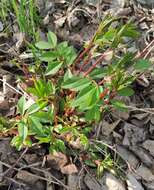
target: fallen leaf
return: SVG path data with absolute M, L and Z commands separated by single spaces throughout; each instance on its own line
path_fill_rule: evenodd
M 61 172 L 64 174 L 70 174 L 68 175 L 73 174 L 78 172 L 78 171 L 77 167 L 73 164 L 69 164 L 61 168 Z
M 47 155 L 47 166 L 53 168 L 57 170 L 60 170 L 67 164 L 68 160 L 66 155 L 60 152 L 55 152 L 55 153 Z

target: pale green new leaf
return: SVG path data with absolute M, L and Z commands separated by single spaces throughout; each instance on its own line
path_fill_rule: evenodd
M 53 49 L 54 48 L 57 46 L 57 37 L 53 32 L 49 31 L 47 35 L 48 41 Z
M 23 122 L 21 120 L 18 124 L 18 129 L 19 135 L 22 139 L 22 141 L 25 141 L 27 137 L 28 133 L 28 128 L 26 124 Z
M 50 43 L 44 41 L 40 41 L 36 43 L 35 46 L 39 49 L 45 50 L 46 49 L 51 49 L 52 48 Z
M 24 115 L 26 108 L 26 100 L 24 96 L 22 96 L 19 100 L 17 106 L 18 110 L 21 115 Z

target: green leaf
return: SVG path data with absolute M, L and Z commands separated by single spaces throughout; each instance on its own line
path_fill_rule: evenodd
M 40 107 L 38 104 L 35 103 L 31 105 L 28 109 L 26 113 L 30 114 L 29 115 L 34 113 L 38 111 L 39 111 Z
M 24 96 L 22 96 L 19 100 L 17 106 L 18 110 L 22 116 L 23 115 L 24 115 L 26 108 L 26 100 Z
M 12 138 L 11 144 L 16 147 L 18 151 L 21 150 L 21 149 L 23 145 L 22 138 L 19 136 L 15 136 L 14 138 L 13 136 L 13 140 Z
M 86 112 L 85 117 L 85 118 L 87 122 L 96 121 L 98 122 L 100 119 L 101 113 L 99 108 L 96 104 L 93 108 L 92 106 L 92 109 L 90 109 Z
M 28 128 L 26 124 L 24 122 L 20 121 L 18 124 L 18 129 L 19 135 L 24 143 L 25 139 L 26 140 L 28 133 Z
M 145 59 L 141 59 L 139 60 L 135 63 L 134 67 L 136 70 L 143 71 L 149 69 L 150 65 L 151 67 L 151 62 Z
M 124 31 L 123 32 L 123 36 L 134 38 L 137 38 L 139 35 L 140 34 L 137 30 L 136 26 L 131 23 L 129 23 L 124 26 L 126 26 Z
M 47 35 L 48 41 L 53 49 L 54 48 L 57 46 L 57 37 L 53 32 L 49 31 Z
M 45 136 L 44 135 L 43 127 L 39 120 L 40 119 L 34 116 L 29 116 L 29 120 L 31 125 L 30 124 L 30 128 L 31 132 L 41 137 Z
M 132 88 L 128 87 L 125 87 L 123 88 L 119 90 L 118 89 L 118 94 L 121 96 L 132 96 L 134 94 L 134 90 Z
M 89 144 L 89 141 L 87 137 L 83 134 L 81 134 L 80 137 L 80 141 L 82 145 L 86 148 Z
M 111 101 L 111 102 L 113 106 L 114 107 L 119 110 L 122 111 L 127 111 L 127 107 L 125 103 L 119 100 L 114 99 L 112 100 Z
M 50 43 L 44 41 L 40 41 L 36 43 L 35 46 L 39 49 L 45 50 L 46 49 L 51 49 L 52 48 Z
M 107 69 L 105 68 L 97 68 L 93 70 L 89 75 L 92 79 L 101 79 L 105 76 L 106 76 L 107 73 Z
M 64 77 L 64 82 L 65 82 L 69 79 L 73 77 L 73 75 L 70 69 L 68 69 L 65 74 Z
M 78 91 L 83 89 L 91 84 L 91 81 L 87 78 L 83 78 L 75 76 L 74 77 L 67 79 L 69 80 L 64 81 L 63 86 L 62 84 L 62 88 L 66 89 L 75 90 L 73 91 Z
M 92 85 L 88 86 L 85 88 L 81 90 L 76 99 L 72 101 L 71 106 L 74 107 L 79 107 L 79 109 L 84 110 L 88 109 L 88 108 L 91 104 L 93 97 L 94 94 L 98 92 L 97 91 L 96 86 Z
M 53 75 L 57 73 L 63 64 L 64 63 L 56 61 L 54 62 L 48 63 L 48 66 L 45 74 L 46 76 L 51 75 Z
M 41 61 L 50 62 L 56 59 L 58 55 L 57 56 L 57 52 L 53 51 L 51 52 L 46 52 L 42 54 L 41 53 L 40 59 Z

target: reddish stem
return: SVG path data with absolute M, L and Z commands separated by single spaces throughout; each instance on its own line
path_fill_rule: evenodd
M 87 58 L 85 59 L 83 64 L 80 68 L 79 73 L 83 70 L 84 66 L 88 64 L 90 62 L 91 54 L 92 53 L 89 53 Z
M 102 99 L 106 96 L 109 91 L 109 89 L 107 87 L 100 95 L 100 99 Z
M 104 60 L 104 58 L 106 54 L 106 52 L 104 53 L 96 60 L 95 64 L 90 67 L 84 74 L 84 76 L 87 76 L 90 72 L 94 71 L 92 70 L 95 69 L 96 66 L 103 60 Z
M 78 65 L 81 59 L 82 59 L 85 54 L 89 52 L 93 45 L 92 42 L 88 45 L 88 47 L 83 50 L 78 57 L 75 62 L 75 66 L 77 63 Z

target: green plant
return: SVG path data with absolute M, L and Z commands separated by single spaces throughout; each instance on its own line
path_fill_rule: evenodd
M 12 0 L 11 2 L 11 6 L 16 16 L 20 31 L 25 33 L 29 35 L 29 36 L 33 36 L 36 40 L 37 36 L 37 33 L 36 35 L 38 23 L 39 22 L 37 12 L 36 3 L 35 5 L 35 0 L 22 0 L 19 2 L 15 1 L 17 0 Z
M 24 146 L 31 146 L 37 143 L 46 143 L 50 144 L 50 152 L 59 151 L 67 151 L 68 145 L 78 149 L 87 150 L 88 154 L 92 151 L 88 138 L 94 124 L 100 121 L 101 117 L 106 111 L 114 108 L 122 110 L 126 110 L 127 106 L 116 98 L 116 96 L 129 96 L 133 95 L 134 91 L 131 87 L 132 82 L 136 79 L 136 77 L 150 67 L 150 61 L 138 57 L 134 54 L 128 52 L 128 47 L 131 46 L 132 39 L 138 37 L 139 34 L 131 21 L 124 25 L 119 24 L 118 20 L 121 19 L 108 16 L 101 23 L 93 38 L 85 46 L 85 48 L 78 57 L 73 47 L 69 46 L 67 42 L 58 43 L 56 35 L 52 32 L 48 32 L 47 37 L 48 41 L 38 41 L 33 48 L 34 55 L 37 59 L 36 64 L 27 68 L 27 72 L 30 72 L 31 76 L 25 77 L 28 87 L 26 91 L 31 97 L 21 97 L 18 103 L 18 116 L 16 120 L 16 129 L 18 129 L 18 135 L 13 138 L 12 142 L 19 150 Z M 104 168 L 112 166 L 112 162 L 110 157 L 106 157 L 99 165 L 98 171 L 100 175 Z M 130 42 L 125 43 L 125 37 L 130 38 Z M 92 160 L 98 160 L 97 156 Z
M 10 6 L 9 5 L 9 1 L 7 0 L 1 0 L 0 5 L 0 19 L 2 19 L 5 23 L 7 20 L 9 8 Z

